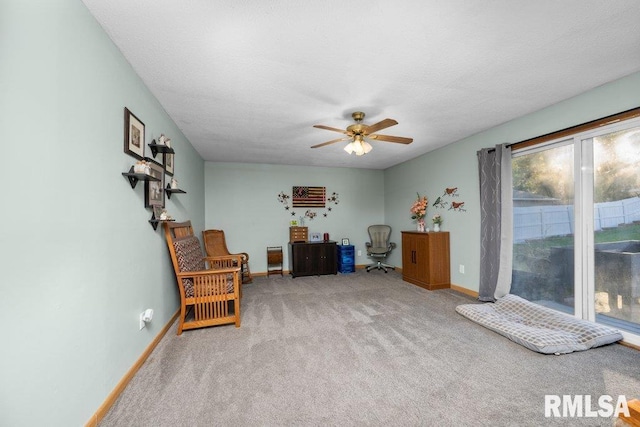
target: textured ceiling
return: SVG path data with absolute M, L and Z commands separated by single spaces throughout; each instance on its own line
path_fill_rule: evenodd
M 640 70 L 640 1 L 636 0 L 447 0 L 326 0 L 310 1 L 288 0 L 188 0 L 82 0 L 202 157 L 207 161 L 238 162 L 383 169 Z M 367 113 L 364 122 L 369 125 L 388 117 L 400 123 L 380 133 L 415 138 L 411 145 L 374 141 L 372 153 L 359 157 L 345 153 L 343 142 L 311 150 L 310 146 L 340 137 L 339 133 L 313 128 L 314 123 L 346 129 L 355 110 Z

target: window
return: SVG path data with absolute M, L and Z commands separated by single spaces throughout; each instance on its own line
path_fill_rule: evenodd
M 612 123 L 590 128 L 581 127 L 574 132 L 561 131 L 554 140 L 553 134 L 540 143 L 526 143 L 523 148 L 514 147 L 512 168 L 513 186 L 513 221 L 514 225 L 512 293 L 561 311 L 619 328 L 629 342 L 640 344 L 640 118 L 626 118 Z

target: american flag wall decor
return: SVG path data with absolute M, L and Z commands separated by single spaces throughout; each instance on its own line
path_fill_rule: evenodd
M 316 208 L 324 208 L 326 203 L 326 187 L 321 187 L 293 186 L 292 205 L 293 207 Z

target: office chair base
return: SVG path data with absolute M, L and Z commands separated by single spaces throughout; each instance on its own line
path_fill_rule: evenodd
M 387 273 L 387 269 L 389 268 L 393 270 L 395 270 L 395 266 L 383 263 L 380 261 L 376 262 L 378 263 L 367 265 L 366 267 L 366 271 L 369 272 L 373 269 L 384 270 L 385 273 Z

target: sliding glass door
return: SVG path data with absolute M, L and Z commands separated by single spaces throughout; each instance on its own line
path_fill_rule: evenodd
M 573 139 L 540 147 L 515 156 L 512 161 L 513 191 L 513 271 L 511 292 L 524 298 L 570 313 L 574 313 L 574 274 L 573 270 L 574 240 L 574 154 Z
M 581 133 L 514 152 L 512 167 L 513 183 L 513 221 L 514 225 L 512 293 L 555 309 L 587 319 L 612 325 L 639 338 L 640 334 L 640 119 L 633 119 Z
M 582 141 L 584 145 L 593 146 L 593 199 L 592 210 L 594 222 L 593 233 L 593 245 L 590 250 L 593 261 L 594 309 L 596 320 L 638 333 L 640 333 L 640 126 L 601 134 Z

